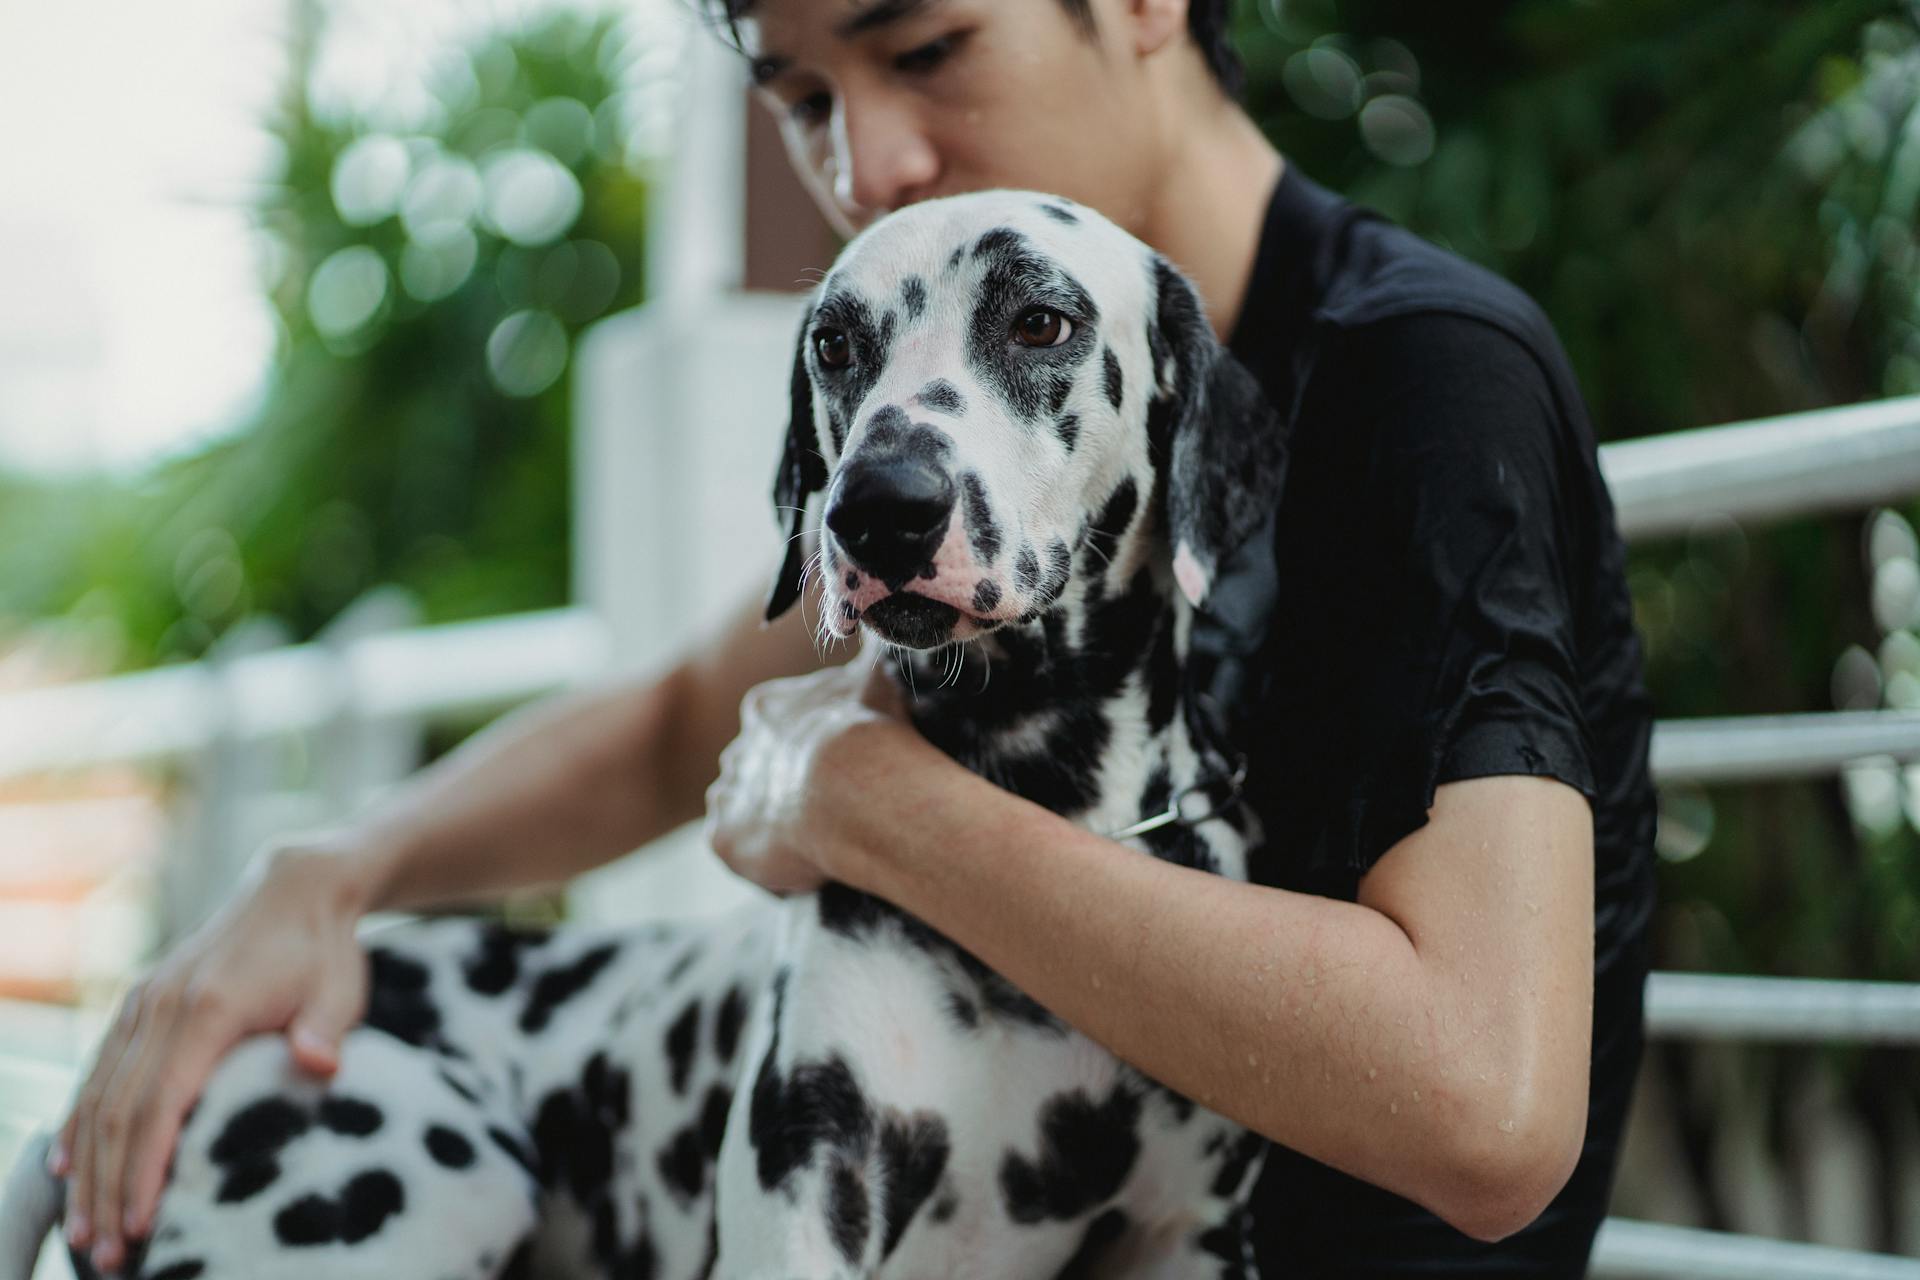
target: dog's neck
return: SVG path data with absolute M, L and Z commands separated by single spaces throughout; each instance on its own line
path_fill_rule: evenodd
M 1172 789 L 1189 785 L 1205 767 L 1196 757 L 1183 678 L 1192 610 L 1176 588 L 1165 539 L 1136 530 L 1107 553 L 1086 538 L 1077 551 L 1068 586 L 1058 602 L 1039 618 L 973 641 L 932 652 L 894 652 L 894 670 L 919 731 L 963 765 L 1022 797 L 1097 829 L 1118 829 L 1142 817 L 1142 807 L 1166 803 L 1164 786 L 1157 793 L 1151 780 L 1160 776 Z

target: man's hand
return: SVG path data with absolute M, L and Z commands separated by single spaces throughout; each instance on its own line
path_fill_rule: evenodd
M 783 895 L 808 892 L 837 876 L 832 823 L 835 807 L 858 802 L 860 786 L 892 753 L 909 744 L 929 749 L 907 723 L 897 688 L 882 668 L 857 662 L 806 676 L 768 681 L 753 688 L 742 701 L 740 734 L 721 754 L 719 776 L 707 791 L 706 836 L 713 849 L 732 870 L 773 893 Z
M 286 1030 L 294 1062 L 308 1071 L 327 1076 L 337 1070 L 340 1041 L 364 1013 L 368 983 L 365 957 L 354 936 L 359 907 L 341 857 L 331 851 L 303 850 L 273 854 L 265 872 L 209 922 L 160 961 L 128 994 L 53 1149 L 52 1172 L 67 1177 L 67 1235 L 75 1249 L 91 1249 L 94 1265 L 103 1272 L 117 1271 L 126 1258 L 125 1242 L 147 1234 L 185 1115 L 228 1050 L 247 1034 Z

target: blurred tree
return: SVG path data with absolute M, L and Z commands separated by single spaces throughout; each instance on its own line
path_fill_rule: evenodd
M 568 381 L 564 376 L 575 336 L 592 320 L 640 300 L 646 183 L 630 159 L 629 33 L 617 19 L 558 12 L 523 30 L 493 33 L 446 59 L 433 83 L 438 109 L 418 133 L 388 134 L 363 121 L 320 118 L 308 92 L 320 21 L 313 4 L 298 6 L 291 75 L 273 123 L 285 166 L 255 210 L 271 246 L 269 291 L 284 334 L 271 392 L 254 423 L 231 438 L 159 467 L 132 487 L 96 481 L 53 486 L 0 482 L 0 616 L 43 617 L 75 611 L 119 620 L 121 666 L 199 655 L 232 622 L 252 612 L 273 613 L 305 637 L 370 586 L 396 581 L 419 594 L 429 618 L 443 620 L 555 605 L 568 599 Z

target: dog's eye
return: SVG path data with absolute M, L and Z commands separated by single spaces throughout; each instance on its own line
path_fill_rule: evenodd
M 837 330 L 820 330 L 814 336 L 816 355 L 823 366 L 834 369 L 845 368 L 851 361 L 851 347 L 845 333 Z
M 1022 344 L 1030 347 L 1043 348 L 1061 345 L 1071 336 L 1072 330 L 1071 322 L 1058 313 L 1044 308 L 1034 308 L 1023 314 L 1014 326 L 1014 337 Z

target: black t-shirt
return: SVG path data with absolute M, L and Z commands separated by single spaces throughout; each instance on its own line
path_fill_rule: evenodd
M 1242 316 L 1229 344 L 1290 425 L 1290 465 L 1270 526 L 1224 564 L 1195 648 L 1237 655 L 1216 684 L 1250 764 L 1247 794 L 1266 831 L 1254 878 L 1284 887 L 1352 900 L 1362 874 L 1394 844 L 1423 825 L 1437 784 L 1503 773 L 1553 777 L 1581 790 L 1594 806 L 1596 869 L 1596 973 L 1590 1113 L 1585 1152 L 1568 1186 L 1534 1225 L 1495 1245 L 1474 1241 L 1411 1202 L 1275 1146 L 1254 1199 L 1257 1247 L 1265 1277 L 1581 1276 L 1605 1206 L 1641 1043 L 1641 1002 L 1653 892 L 1654 799 L 1646 762 L 1651 719 L 1611 502 L 1600 477 L 1591 428 L 1568 362 L 1542 312 L 1515 287 L 1312 183 L 1288 164 L 1271 201 Z

